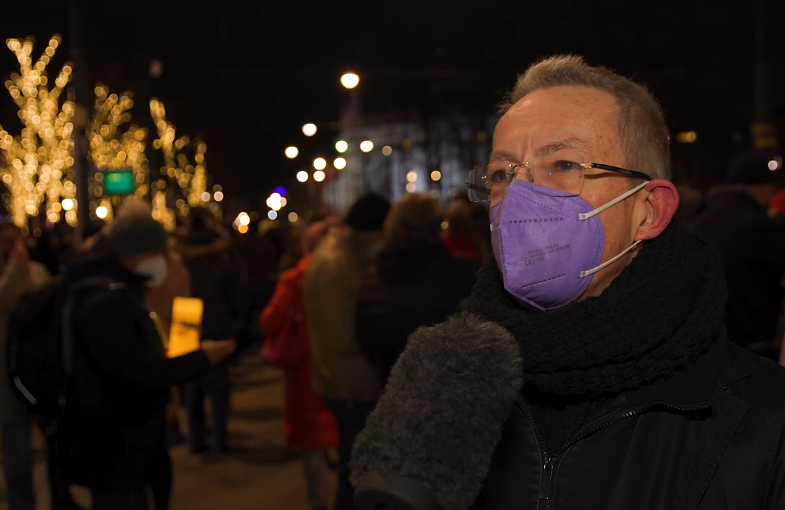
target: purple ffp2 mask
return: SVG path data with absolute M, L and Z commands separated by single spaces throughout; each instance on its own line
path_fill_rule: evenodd
M 495 258 L 503 276 L 505 291 L 539 310 L 554 310 L 577 300 L 586 290 L 596 272 L 619 259 L 641 241 L 635 243 L 605 263 L 600 264 L 605 243 L 605 232 L 598 213 L 622 201 L 644 187 L 648 183 L 643 183 L 597 209 L 578 196 L 516 179 L 507 188 L 504 198 L 491 209 L 492 242 Z

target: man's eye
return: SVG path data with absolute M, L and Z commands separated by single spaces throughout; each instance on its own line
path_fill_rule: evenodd
M 575 162 L 564 160 L 560 160 L 553 163 L 551 167 L 553 171 L 563 172 L 580 169 L 581 168 L 580 164 Z
M 497 169 L 495 170 L 490 170 L 488 174 L 488 181 L 492 184 L 500 184 L 506 182 L 509 178 L 508 174 L 508 170 L 504 169 Z

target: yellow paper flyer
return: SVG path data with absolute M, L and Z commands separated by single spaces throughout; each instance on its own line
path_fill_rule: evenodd
M 200 346 L 200 337 L 203 309 L 204 304 L 201 299 L 196 298 L 174 297 L 171 327 L 169 339 L 168 357 L 177 357 L 197 350 Z

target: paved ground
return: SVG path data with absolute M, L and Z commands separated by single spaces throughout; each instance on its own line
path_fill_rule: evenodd
M 213 455 L 193 456 L 183 447 L 177 447 L 172 452 L 175 469 L 174 492 L 171 510 L 208 510 L 228 508 L 235 510 L 307 510 L 301 467 L 292 454 L 282 446 L 281 408 L 282 381 L 280 371 L 262 366 L 251 357 L 234 371 L 233 413 L 230 425 L 231 440 L 234 451 L 219 458 Z M 38 459 L 36 481 L 44 496 L 45 479 L 43 459 Z M 7 510 L 4 491 L 0 484 L 0 510 Z M 46 510 L 46 498 L 42 497 L 37 509 Z

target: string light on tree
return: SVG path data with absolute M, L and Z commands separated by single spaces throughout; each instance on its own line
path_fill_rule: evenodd
M 41 55 L 34 63 L 32 57 L 34 41 L 31 37 L 25 40 L 7 39 L 7 46 L 14 54 L 20 66 L 20 72 L 12 74 L 5 86 L 19 109 L 18 115 L 24 127 L 18 136 L 13 136 L 0 125 L 0 150 L 5 151 L 4 166 L 0 170 L 0 178 L 8 191 L 3 197 L 16 225 L 25 226 L 28 216 L 38 216 L 42 204 L 46 203 L 47 219 L 59 219 L 61 196 L 75 200 L 75 187 L 67 173 L 73 164 L 72 151 L 72 142 L 74 106 L 72 101 L 66 100 L 61 102 L 61 95 L 71 76 L 72 68 L 68 63 L 63 66 L 51 84 L 46 70 L 61 41 L 59 36 L 53 36 Z M 73 225 L 76 221 L 75 210 L 66 214 L 67 221 Z
M 141 198 L 148 194 L 147 172 L 148 164 L 145 155 L 145 141 L 147 137 L 147 130 L 135 125 L 128 125 L 131 120 L 131 109 L 134 104 L 131 92 L 126 92 L 120 95 L 110 93 L 108 87 L 99 83 L 94 89 L 95 101 L 92 119 L 88 125 L 86 132 L 90 145 L 90 157 L 97 169 L 102 171 L 128 169 L 132 170 L 136 187 L 135 194 Z M 99 198 L 104 193 L 101 184 L 103 175 L 99 173 L 91 183 L 90 194 Z
M 163 194 L 163 199 L 153 200 L 154 208 L 153 212 L 154 216 L 168 214 L 162 209 L 156 212 L 156 203 L 165 206 L 167 192 L 174 193 L 168 183 L 175 183 L 184 199 L 178 202 L 178 211 L 181 216 L 185 216 L 190 212 L 190 208 L 203 205 L 212 198 L 207 191 L 207 176 L 205 155 L 207 148 L 207 143 L 199 139 L 192 141 L 187 135 L 176 139 L 176 127 L 166 119 L 166 111 L 163 102 L 154 98 L 150 103 L 150 107 L 159 137 L 152 142 L 154 149 L 161 150 L 164 156 L 164 166 L 160 171 L 160 177 L 154 185 L 154 194 Z M 171 223 L 171 228 L 174 228 L 174 216 L 166 219 L 165 224 Z M 188 151 L 193 151 L 193 162 L 188 155 Z

